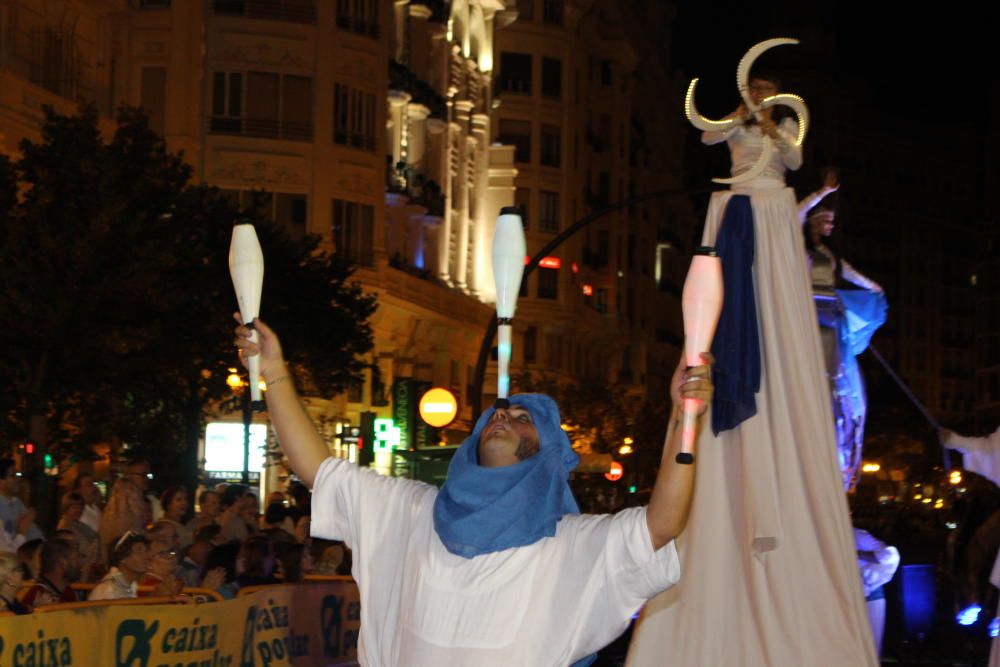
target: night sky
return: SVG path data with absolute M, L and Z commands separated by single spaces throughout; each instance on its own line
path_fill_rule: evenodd
M 997 55 L 988 55 L 988 21 L 965 5 L 936 5 L 937 14 L 902 9 L 903 3 L 858 2 L 844 3 L 767 2 L 717 3 L 683 0 L 677 3 L 677 15 L 671 52 L 672 63 L 688 76 L 710 77 L 720 73 L 731 87 L 736 63 L 749 46 L 766 38 L 781 36 L 798 37 L 804 44 L 775 49 L 764 64 L 779 70 L 796 70 L 797 78 L 811 76 L 838 82 L 869 103 L 884 108 L 897 108 L 913 117 L 947 126 L 950 115 L 979 114 L 986 86 L 1000 83 L 996 69 Z M 954 108 L 945 101 L 949 92 L 958 89 L 973 99 Z

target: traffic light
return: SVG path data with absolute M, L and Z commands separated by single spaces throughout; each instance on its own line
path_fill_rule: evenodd
M 375 432 L 375 412 L 365 411 L 360 414 L 360 432 L 358 436 L 358 464 L 363 467 L 369 467 L 374 460 Z

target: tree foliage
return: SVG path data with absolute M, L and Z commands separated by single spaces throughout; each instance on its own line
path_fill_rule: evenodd
M 40 142 L 23 141 L 19 159 L 0 158 L 0 313 L 0 369 L 5 379 L 0 394 L 0 424 L 9 442 L 27 439 L 32 415 L 43 415 L 48 427 L 48 445 L 64 454 L 85 455 L 95 441 L 126 442 L 136 454 L 165 463 L 185 454 L 191 464 L 206 411 L 232 395 L 224 380 L 235 361 L 232 344 L 234 297 L 227 265 L 232 223 L 241 213 L 215 188 L 192 183 L 192 171 L 179 154 L 169 153 L 140 110 L 124 107 L 118 113 L 116 131 L 106 140 L 100 134 L 96 111 L 89 105 L 74 115 L 61 115 L 48 108 Z M 363 357 L 373 346 L 368 320 L 376 305 L 350 278 L 352 268 L 338 257 L 317 252 L 318 238 L 295 242 L 275 222 L 253 216 L 267 266 L 260 315 L 279 329 L 290 362 L 311 368 L 304 380 L 312 391 L 326 396 L 341 390 L 366 365 Z

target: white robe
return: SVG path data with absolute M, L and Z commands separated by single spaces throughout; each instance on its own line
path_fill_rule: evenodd
M 313 490 L 311 532 L 316 537 L 343 540 L 353 551 L 352 573 L 359 586 L 362 606 L 358 662 L 369 667 L 435 667 L 446 665 L 477 667 L 564 667 L 610 643 L 625 630 L 633 616 L 648 599 L 676 583 L 681 571 L 673 542 L 654 552 L 646 523 L 645 508 L 632 508 L 613 515 L 565 515 L 557 524 L 555 535 L 526 546 L 464 559 L 447 551 L 434 530 L 432 514 L 437 488 L 410 480 L 384 477 L 343 460 L 329 458 L 319 468 Z
M 698 443 L 696 493 L 687 529 L 677 541 L 685 574 L 678 585 L 651 601 L 635 633 L 627 662 L 628 666 L 713 667 L 876 667 L 877 661 L 858 574 L 853 534 L 841 481 L 826 377 L 794 191 L 784 186 L 784 168 L 797 168 L 802 156 L 791 142 L 792 121 L 780 124 L 786 150 L 776 151 L 766 170 L 753 181 L 711 196 L 703 243 L 713 246 L 727 202 L 735 194 L 749 195 L 755 220 L 754 279 L 761 347 L 762 374 L 756 415 L 717 437 L 705 428 Z M 735 175 L 750 167 L 762 151 L 760 129 L 740 127 L 725 133 L 705 133 L 706 144 L 728 140 Z

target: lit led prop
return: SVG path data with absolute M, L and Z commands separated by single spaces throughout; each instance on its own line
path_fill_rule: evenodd
M 748 50 L 737 67 L 737 86 L 746 108 L 759 119 L 763 109 L 779 105 L 789 106 L 797 115 L 798 129 L 795 144 L 801 146 L 808 131 L 809 119 L 808 109 L 803 99 L 797 95 L 784 93 L 768 97 L 762 100 L 759 106 L 754 103 L 749 93 L 749 83 L 751 66 L 761 54 L 776 46 L 799 43 L 797 39 L 785 38 L 774 38 L 759 43 Z M 725 131 L 742 122 L 740 118 L 730 118 L 722 120 L 710 120 L 701 115 L 696 106 L 694 99 L 698 78 L 694 78 L 689 85 L 685 99 L 685 112 L 688 119 L 696 128 L 705 131 Z M 742 174 L 729 178 L 716 178 L 712 181 L 722 184 L 737 184 L 751 180 L 763 172 L 770 160 L 775 149 L 771 137 L 763 136 L 762 152 L 754 166 Z
M 721 261 L 713 248 L 703 246 L 696 250 L 686 278 L 682 294 L 682 308 L 685 336 L 685 361 L 688 367 L 703 365 L 700 355 L 710 349 L 721 311 L 723 298 L 723 287 Z M 701 401 L 697 399 L 685 399 L 683 407 L 684 415 L 681 449 L 675 460 L 679 463 L 689 464 L 694 462 L 693 453 L 696 435 L 696 420 Z
M 457 399 L 451 391 L 443 388 L 431 388 L 421 398 L 419 404 L 419 413 L 424 422 L 435 428 L 442 428 L 452 423 L 457 415 L 458 410 Z
M 498 354 L 498 370 L 497 407 L 506 407 L 510 388 L 509 365 L 511 354 L 512 319 L 515 313 L 517 300 L 524 269 L 524 261 L 526 245 L 521 216 L 518 207 L 503 207 L 496 223 L 492 249 L 493 272 L 496 290 Z
M 259 315 L 264 269 L 263 254 L 253 224 L 245 221 L 234 224 L 229 257 L 229 265 L 239 307 L 241 320 L 251 329 L 251 341 L 258 342 L 258 334 L 253 329 L 253 320 Z M 249 386 L 251 394 L 252 407 L 259 410 L 263 408 L 259 383 L 259 355 L 248 356 Z

